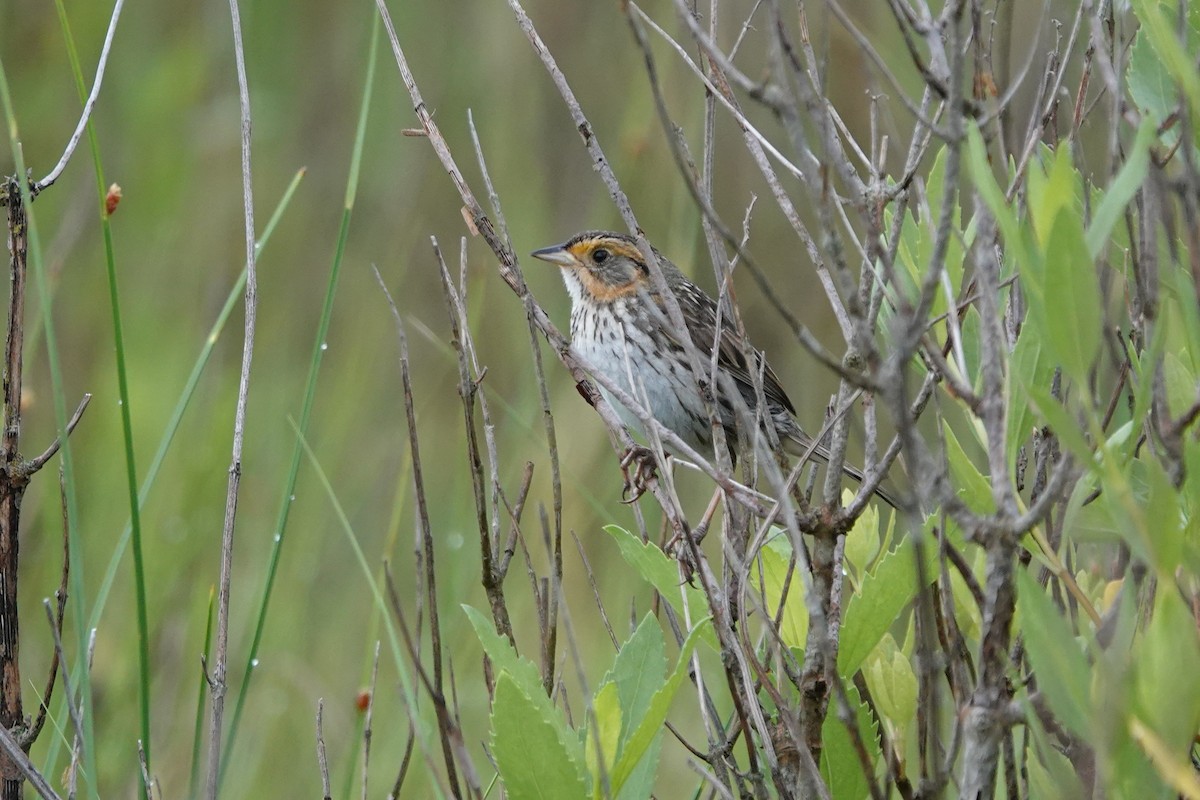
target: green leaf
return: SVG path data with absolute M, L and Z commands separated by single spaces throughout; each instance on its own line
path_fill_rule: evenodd
M 960 498 L 973 510 L 979 513 L 991 514 L 996 508 L 990 483 L 965 453 L 949 424 L 945 423 L 943 427 L 947 458 L 953 480 Z
M 1166 120 L 1178 105 L 1178 96 L 1174 83 L 1151 42 L 1150 36 L 1139 33 L 1136 37 L 1131 51 L 1127 74 L 1127 83 L 1131 97 L 1138 108 L 1156 128 Z M 1178 138 L 1178 130 L 1171 130 L 1164 135 L 1168 143 L 1173 144 Z M 1139 9 L 1139 16 L 1144 10 Z
M 830 708 L 822 729 L 821 773 L 827 784 L 831 797 L 855 800 L 869 796 L 868 782 L 852 739 L 846 725 L 841 719 L 835 700 L 830 700 Z M 881 754 L 877 730 L 869 710 L 861 700 L 855 686 L 847 683 L 846 688 L 848 702 L 854 714 L 854 721 L 867 754 L 868 761 L 873 765 L 879 761 Z
M 1173 417 L 1183 414 L 1195 400 L 1200 386 L 1192 372 L 1179 355 L 1173 352 L 1166 352 L 1163 357 L 1163 368 L 1166 387 L 1166 395 L 1170 412 Z
M 1189 4 L 1185 42 L 1181 42 L 1176 29 L 1178 3 L 1166 3 L 1155 0 L 1132 0 L 1132 5 L 1141 25 L 1129 74 L 1131 94 L 1139 105 L 1144 104 L 1154 115 L 1163 114 L 1156 122 L 1160 124 L 1178 105 L 1177 95 L 1182 91 L 1194 123 L 1200 111 L 1200 77 L 1195 68 L 1192 55 L 1200 48 L 1200 16 L 1194 4 Z M 1148 45 L 1152 52 L 1137 49 Z
M 584 763 L 580 740 L 567 723 L 561 711 L 555 707 L 543 688 L 539 670 L 533 662 L 519 657 L 507 638 L 498 634 L 490 621 L 477 610 L 464 604 L 464 610 L 486 653 L 493 663 L 496 673 L 505 672 L 521 692 L 538 711 L 539 717 L 552 725 L 564 749 L 580 764 Z
M 1023 569 L 1018 571 L 1018 607 L 1028 655 L 1041 691 L 1058 719 L 1073 732 L 1086 738 L 1091 732 L 1090 682 L 1092 670 L 1076 642 L 1073 630 L 1039 584 Z
M 655 693 L 661 688 L 665 680 L 666 670 L 665 642 L 658 621 L 648 612 L 633 633 L 620 648 L 613 665 L 605 680 L 615 682 L 622 712 L 622 724 L 620 741 L 623 745 Z
M 603 796 L 603 787 L 599 778 L 602 773 L 607 774 L 616 759 L 623 721 L 617 685 L 611 681 L 602 685 L 593 699 L 592 707 L 594 724 L 589 725 L 585 755 L 588 771 L 592 777 L 593 799 L 598 800 Z M 602 758 L 602 764 L 597 760 Z
M 783 613 L 780 619 L 779 632 L 781 638 L 788 647 L 804 650 L 808 629 L 808 612 L 805 602 L 805 577 L 799 567 L 793 567 L 788 579 L 789 565 L 792 561 L 792 550 L 787 540 L 780 537 L 772 540 L 759 551 L 762 562 L 766 609 L 773 621 L 777 616 L 782 603 Z M 786 583 L 787 595 L 783 596 Z
M 496 672 L 505 671 L 524 693 L 531 697 L 538 696 L 545 697 L 540 673 L 536 665 L 532 662 L 519 656 L 508 639 L 497 633 L 491 621 L 475 608 L 464 604 L 462 607 L 476 633 L 485 652 L 494 664 Z M 545 699 L 549 706 L 549 698 Z
M 1019 448 L 1031 438 L 1036 424 L 1036 415 L 1030 401 L 1026 386 L 1048 386 L 1052 380 L 1054 367 L 1047 355 L 1043 341 L 1034 331 L 1027 327 L 1022 330 L 1010 358 L 1007 379 L 1008 401 L 1006 439 L 1010 470 L 1014 468 Z
M 659 762 L 661 757 L 661 749 L 665 729 L 660 729 L 646 749 L 645 753 L 623 785 L 617 795 L 618 800 L 644 800 L 653 796 Z
M 1144 119 L 1124 164 L 1104 194 L 1094 214 L 1086 236 L 1088 252 L 1092 259 L 1098 258 L 1108 241 L 1111 233 L 1148 174 L 1150 147 L 1157 139 L 1155 122 L 1151 119 Z
M 1085 436 L 1081 425 L 1046 388 L 1033 384 L 1025 384 L 1024 388 L 1034 409 L 1050 428 L 1052 433 L 1057 436 L 1060 443 L 1069 449 L 1082 465 L 1094 468 L 1094 454 Z
M 871 504 L 854 523 L 845 540 L 845 558 L 854 568 L 859 581 L 882 547 L 879 532 L 879 510 Z M 844 494 L 843 502 L 851 495 L 848 489 Z
M 864 671 L 877 707 L 881 713 L 897 730 L 903 730 L 915 718 L 918 690 L 916 676 L 909 660 L 900 649 L 891 634 L 885 634 L 868 662 L 868 666 Z
M 1157 592 L 1155 609 L 1142 640 L 1136 648 L 1136 682 L 1135 697 L 1140 717 L 1157 733 L 1179 762 L 1187 762 L 1193 738 L 1200 727 L 1200 681 L 1185 679 L 1184 676 L 1194 676 L 1200 660 L 1200 643 L 1195 622 L 1177 592 L 1169 590 Z
M 492 752 L 509 799 L 566 800 L 588 797 L 587 782 L 582 763 L 564 745 L 557 733 L 555 722 L 546 717 L 544 708 L 523 690 L 508 671 L 499 671 L 492 713 Z
M 1072 763 L 1051 743 L 1036 713 L 1030 710 L 1027 715 L 1031 741 L 1026 751 L 1026 767 L 1029 775 L 1030 797 L 1039 798 L 1055 798 L 1059 800 L 1085 800 L 1091 793 L 1085 793 Z
M 643 542 L 637 537 L 619 526 L 608 525 L 603 528 L 615 541 L 625 561 L 642 575 L 674 609 L 681 619 L 697 619 L 708 612 L 708 601 L 702 591 L 681 581 L 678 565 L 653 543 Z M 718 646 L 712 628 L 705 628 L 704 641 L 716 650 Z M 681 593 L 686 596 L 690 617 L 685 614 Z
M 1058 214 L 1051 228 L 1045 248 L 1044 294 L 1047 300 L 1039 326 L 1066 373 L 1081 386 L 1086 386 L 1090 370 L 1100 349 L 1101 300 L 1094 263 L 1087 251 L 1079 212 L 1071 207 Z M 1085 392 L 1080 392 L 1081 397 L 1090 396 Z
M 914 555 L 916 549 L 902 545 L 882 557 L 873 572 L 864 578 L 860 592 L 852 596 L 847 605 L 841 630 L 842 637 L 838 655 L 838 667 L 842 675 L 851 676 L 861 667 L 865 659 L 917 592 L 917 574 Z M 928 568 L 925 574 L 932 579 L 934 573 Z M 932 567 L 932 558 L 927 555 L 927 564 Z
M 951 587 L 951 591 L 955 606 L 955 619 L 957 625 L 968 644 L 980 641 L 982 629 L 980 612 L 975 600 L 962 575 L 956 570 L 952 569 L 948 571 Z
M 1056 222 L 1061 215 L 1072 213 L 1081 214 L 1082 180 L 1072 164 L 1069 145 L 1065 144 L 1047 156 L 1050 160 L 1049 166 L 1044 172 L 1036 166 L 1031 166 L 1028 175 L 1028 201 L 1030 216 L 1037 238 L 1037 243 L 1045 249 Z M 1047 269 L 1052 265 L 1047 263 Z
M 1183 499 L 1175 488 L 1161 463 L 1153 458 L 1134 462 L 1144 465 L 1149 501 L 1145 509 L 1145 535 L 1151 554 L 1151 562 L 1162 576 L 1174 576 L 1182 558 L 1184 528 Z
M 673 698 L 688 671 L 688 664 L 696 644 L 710 627 L 709 618 L 705 617 L 692 630 L 684 642 L 676 665 L 665 683 L 653 696 L 641 720 L 630 735 L 610 775 L 611 791 L 619 794 L 641 759 L 650 751 L 656 738 L 660 736 Z
M 1008 254 L 1013 257 L 1016 263 L 1027 266 L 1030 260 L 1023 231 L 1015 212 L 994 177 L 989 163 L 985 145 L 977 126 L 972 124 L 967 131 L 967 160 L 968 174 L 974 187 L 978 192 L 996 221 L 1002 235 Z

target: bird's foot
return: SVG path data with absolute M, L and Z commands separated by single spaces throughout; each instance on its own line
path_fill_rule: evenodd
M 637 501 L 640 497 L 649 488 L 649 484 L 656 478 L 656 463 L 654 453 L 650 449 L 636 445 L 629 448 L 621 459 L 620 466 L 625 480 L 622 492 L 622 503 L 631 504 Z
M 694 548 L 699 542 L 693 530 L 688 530 L 685 523 L 684 530 L 676 532 L 664 545 L 663 550 L 668 556 L 675 559 L 679 566 L 683 582 L 695 587 L 694 577 L 698 567 L 695 556 Z

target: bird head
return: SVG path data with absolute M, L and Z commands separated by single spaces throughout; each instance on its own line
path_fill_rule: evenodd
M 532 253 L 534 257 L 561 266 L 569 288 L 575 281 L 578 288 L 595 302 L 608 303 L 633 294 L 648 284 L 649 274 L 643 255 L 632 237 L 612 232 L 590 231 L 579 234 L 562 244 L 537 250 Z

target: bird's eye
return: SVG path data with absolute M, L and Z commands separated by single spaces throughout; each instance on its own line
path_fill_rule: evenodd
M 598 248 L 593 251 L 592 256 L 593 261 L 598 265 L 603 264 L 609 258 L 610 254 L 608 250 L 604 248 Z

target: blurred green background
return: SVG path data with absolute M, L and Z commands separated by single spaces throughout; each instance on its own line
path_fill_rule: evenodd
M 445 645 L 454 662 L 468 741 L 477 754 L 487 731 L 479 647 L 457 604 L 484 606 L 457 381 L 430 235 L 454 261 L 464 229 L 457 196 L 425 140 L 400 135 L 417 122 L 386 43 L 382 41 L 363 166 L 309 439 L 373 564 L 392 561 L 404 598 L 413 603 L 414 508 L 393 320 L 369 266 L 378 265 L 408 325 L 418 419 L 437 550 Z M 228 7 L 225 3 L 134 2 L 125 9 L 94 120 L 107 180 L 121 185 L 124 198 L 112 221 L 125 327 L 136 453 L 142 475 L 205 337 L 243 263 L 238 107 Z M 260 303 L 236 544 L 231 633 L 231 700 L 241 681 L 295 434 L 287 418 L 298 414 L 338 228 L 375 4 L 261 0 L 242 4 L 252 105 L 254 187 L 260 229 L 298 168 L 308 172 L 259 264 Z M 518 253 L 557 242 L 583 228 L 619 227 L 619 219 L 553 86 L 503 2 L 391 2 L 402 43 L 424 95 L 478 196 L 485 197 L 466 127 L 471 108 Z M 370 593 L 325 495 L 306 462 L 300 476 L 257 670 L 225 787 L 230 797 L 312 795 L 319 785 L 313 745 L 315 702 L 322 697 L 336 795 L 349 783 L 360 722 L 354 696 L 366 682 L 379 625 Z M 238 305 L 143 513 L 151 634 L 154 772 L 168 798 L 186 794 L 206 611 L 216 577 L 243 325 Z M 49 269 L 69 408 L 87 391 L 95 398 L 74 438 L 87 585 L 94 593 L 128 517 L 109 305 L 92 167 L 85 143 L 58 184 L 34 204 Z M 529 0 L 526 9 L 567 75 L 651 239 L 705 287 L 713 287 L 697 213 L 674 169 L 634 41 L 617 2 Z M 504 487 L 515 493 L 525 461 L 537 464 L 526 525 L 540 568 L 545 564 L 535 504 L 551 504 L 550 473 L 523 312 L 481 241 L 468 242 L 469 307 L 495 418 Z M 632 592 L 640 610 L 647 602 L 600 526 L 635 523 L 619 501 L 621 479 L 604 431 L 549 351 L 545 353 L 563 462 L 566 530 L 579 534 L 610 615 L 623 636 Z M 0 55 L 8 74 L 27 162 L 40 177 L 57 161 L 80 109 L 54 4 L 48 0 L 1 0 Z M 841 344 L 810 264 L 774 205 L 727 115 L 718 111 L 717 207 L 735 230 L 755 194 L 751 247 L 783 297 L 835 353 Z M 93 679 L 101 790 L 108 796 L 130 796 L 136 784 L 137 648 L 132 564 L 127 553 L 99 626 Z M 47 470 L 28 491 L 22 536 L 23 665 L 28 712 L 34 710 L 51 648 L 39 602 L 58 586 L 62 524 L 54 475 Z M 738 297 L 754 341 L 768 353 L 809 429 L 818 426 L 835 382 L 792 342 L 751 281 L 742 280 Z M 827 11 L 812 9 L 808 23 L 830 62 L 831 93 L 851 130 L 867 134 L 870 92 L 890 92 L 839 28 L 826 41 Z M 408 731 L 395 686 L 396 668 L 382 658 L 371 777 L 375 797 L 393 782 Z M 612 654 L 573 544 L 567 541 L 566 600 L 581 654 L 598 681 Z M 54 435 L 44 336 L 38 333 L 28 354 L 24 451 L 39 452 Z M 675 118 L 698 155 L 704 94 L 676 56 L 655 39 L 661 77 Z M 887 17 L 867 0 L 846 6 L 911 91 L 919 84 Z M 90 0 L 66 4 L 89 82 L 112 6 Z M 551 267 L 526 259 L 529 284 L 557 322 L 566 327 L 568 299 Z M 508 582 L 518 639 L 533 653 L 537 627 L 523 568 L 515 563 Z M 884 101 L 879 124 L 892 141 L 889 165 L 898 170 L 913 121 L 901 107 Z M 728 48 L 751 2 L 725 2 L 723 44 Z M 751 29 L 740 64 L 759 75 L 764 36 Z M 688 775 L 678 744 L 667 738 L 666 773 Z M 687 500 L 700 513 L 707 490 L 702 480 L 686 476 Z M 678 35 L 672 4 L 659 0 L 646 8 Z M 406 793 L 417 798 L 427 791 L 419 760 Z M 767 134 L 784 141 L 773 121 L 752 109 Z M 13 171 L 6 142 L 0 151 L 0 173 Z M 33 755 L 39 760 L 54 732 L 47 729 Z M 30 325 L 41 327 L 32 294 Z

